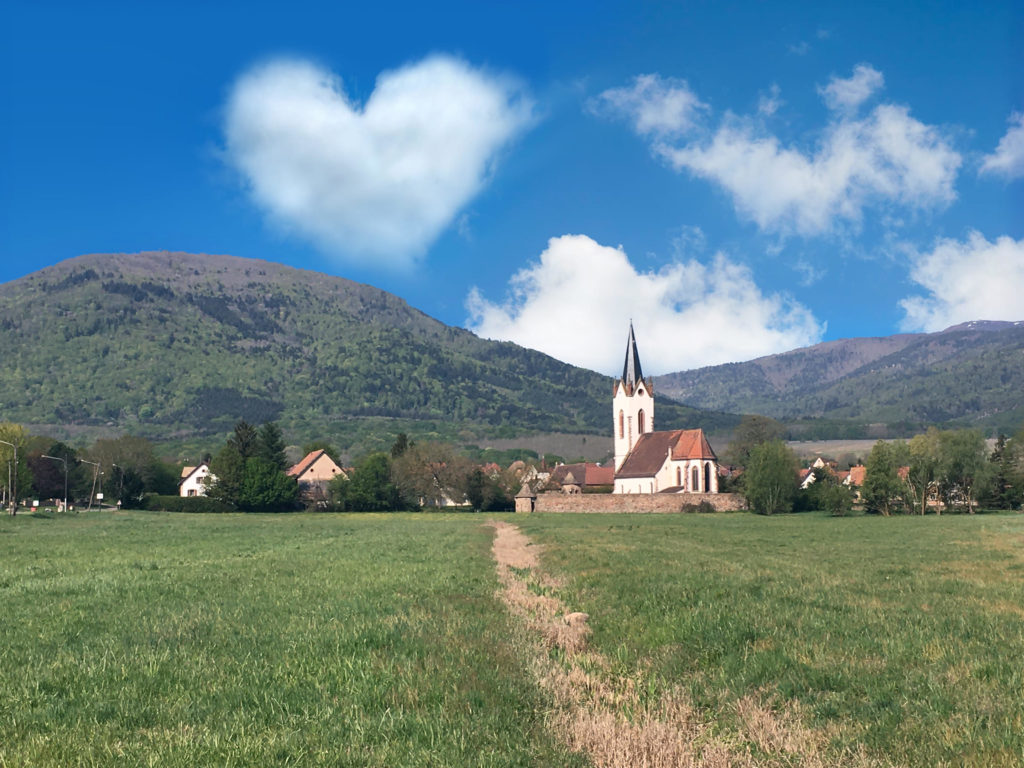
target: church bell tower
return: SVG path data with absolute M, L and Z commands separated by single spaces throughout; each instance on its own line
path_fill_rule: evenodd
M 621 379 L 615 381 L 613 388 L 614 459 L 616 472 L 620 469 L 641 434 L 654 432 L 654 404 L 652 383 L 651 379 L 644 379 L 632 324 L 631 322 L 627 340 L 625 362 Z

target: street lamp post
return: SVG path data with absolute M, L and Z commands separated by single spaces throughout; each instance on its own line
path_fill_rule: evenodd
M 11 515 L 15 515 L 17 510 L 17 494 L 16 489 L 18 465 L 17 452 L 17 445 L 11 442 L 0 440 L 0 443 L 11 446 L 13 450 L 14 469 L 12 474 L 9 468 L 9 479 L 8 488 L 11 495 Z
M 58 457 L 46 455 L 42 455 L 42 458 L 45 458 L 62 462 L 64 466 L 64 505 L 63 509 L 66 513 L 68 509 L 67 493 L 68 489 L 68 466 L 66 457 Z

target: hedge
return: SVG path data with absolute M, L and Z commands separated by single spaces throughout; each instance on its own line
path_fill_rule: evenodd
M 221 513 L 233 511 L 230 507 L 218 500 L 203 496 L 184 497 L 176 495 L 154 495 L 145 496 L 142 505 L 143 509 L 153 511 L 200 513 Z

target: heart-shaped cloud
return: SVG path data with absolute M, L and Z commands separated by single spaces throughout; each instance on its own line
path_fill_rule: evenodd
M 531 121 L 531 103 L 512 80 L 488 75 L 452 57 L 434 56 L 398 70 L 380 74 L 373 93 L 362 108 L 347 97 L 338 78 L 306 61 L 277 60 L 253 69 L 237 80 L 226 106 L 225 125 L 227 156 L 247 179 L 253 199 L 279 223 L 312 239 L 324 250 L 349 257 L 372 257 L 378 264 L 405 267 L 422 254 L 461 209 L 481 188 L 498 151 Z

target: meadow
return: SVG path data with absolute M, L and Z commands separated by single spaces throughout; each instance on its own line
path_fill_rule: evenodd
M 5 766 L 483 766 L 578 765 L 583 763 L 554 742 L 541 723 L 544 707 L 528 673 L 523 649 L 495 592 L 497 584 L 490 555 L 491 532 L 480 519 L 398 515 L 196 515 L 106 512 L 53 518 L 0 517 L 0 765 Z
M 590 645 L 613 663 L 607 677 L 634 680 L 640 692 L 652 700 L 678 689 L 723 733 L 736 729 L 736 714 L 746 696 L 772 708 L 798 714 L 801 724 L 816 731 L 827 755 L 865 755 L 867 764 L 921 766 L 1020 766 L 1024 758 L 1024 515 L 832 518 L 814 514 L 763 517 L 735 514 L 679 516 L 532 516 L 520 527 L 545 548 L 545 568 L 572 576 L 562 591 L 563 602 L 592 616 Z
M 567 749 L 550 726 L 555 705 L 535 676 L 541 646 L 505 611 L 490 549 L 493 532 L 480 515 L 201 515 L 96 512 L 77 516 L 0 518 L 0 766 L 203 765 L 478 766 L 585 766 L 588 759 Z M 668 516 L 584 515 L 504 516 L 542 546 L 542 569 L 558 578 L 555 590 L 566 606 L 590 613 L 590 648 L 610 662 L 593 674 L 628 680 L 641 700 L 681 691 L 717 737 L 735 740 L 743 702 L 752 698 L 819 735 L 823 758 L 857 752 L 873 765 L 1024 765 L 1024 516 L 1000 515 L 836 519 L 810 514 L 765 518 L 744 514 Z

